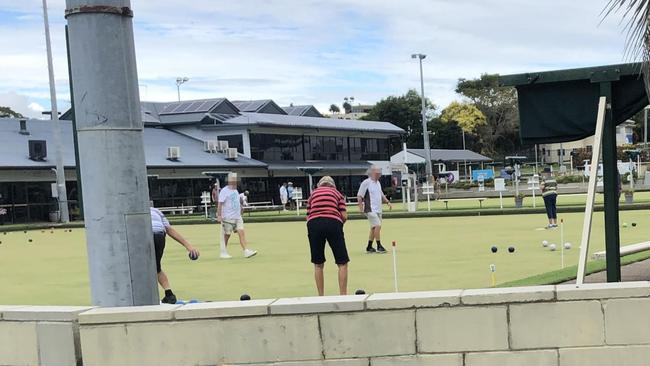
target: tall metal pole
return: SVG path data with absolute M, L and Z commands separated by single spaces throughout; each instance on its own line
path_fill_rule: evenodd
M 181 101 L 180 90 L 180 86 L 181 84 L 177 82 L 177 94 L 179 103 Z
M 56 182 L 59 212 L 59 218 L 60 222 L 65 223 L 69 222 L 69 215 L 65 175 L 62 148 L 60 124 L 58 114 L 56 93 L 50 37 L 48 13 L 46 0 L 42 0 L 44 22 L 46 46 L 51 104 L 51 114 L 56 170 Z
M 643 110 L 643 147 L 648 147 L 648 108 L 650 108 L 650 105 Z
M 426 162 L 426 166 L 427 182 L 432 178 L 433 172 L 431 158 L 429 135 L 426 117 L 426 106 L 424 90 L 423 71 L 422 60 L 427 56 L 423 54 L 414 54 L 412 58 L 419 58 L 421 89 L 421 98 L 422 106 L 421 111 L 422 117 L 423 137 L 425 156 Z
M 159 304 L 149 203 L 149 195 L 143 143 L 143 125 L 141 117 L 133 33 L 132 14 L 129 0 L 66 0 L 66 16 L 68 23 L 72 76 L 75 89 L 74 104 L 80 154 L 81 175 L 86 187 L 93 187 L 92 195 L 85 194 L 84 208 L 92 303 L 99 306 L 126 306 Z

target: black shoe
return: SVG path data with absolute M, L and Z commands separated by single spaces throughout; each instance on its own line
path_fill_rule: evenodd
M 378 244 L 377 247 L 377 253 L 382 254 L 383 254 L 387 253 L 386 249 L 380 244 Z
M 176 304 L 177 300 L 176 296 L 173 294 L 169 295 L 166 295 L 161 301 L 162 303 L 169 304 Z
M 368 254 L 372 254 L 377 252 L 372 246 L 368 246 L 366 249 L 366 253 Z

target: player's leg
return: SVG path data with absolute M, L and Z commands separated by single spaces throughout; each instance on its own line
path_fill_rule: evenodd
M 323 271 L 325 262 L 325 257 L 324 253 L 326 237 L 322 223 L 323 219 L 314 219 L 307 222 L 308 236 L 310 247 L 311 261 L 314 265 L 314 277 L 319 297 L 320 296 L 324 296 L 324 275 Z
M 233 228 L 231 224 L 227 222 L 223 221 L 221 225 L 220 252 L 220 258 L 225 259 L 230 259 L 231 257 L 227 250 L 227 245 L 233 230 Z
M 348 273 L 349 256 L 347 250 L 343 229 L 343 224 L 336 220 L 329 220 L 330 227 L 328 231 L 328 235 L 327 240 L 333 253 L 336 263 L 338 266 L 338 280 L 340 295 L 347 295 Z
M 164 252 L 166 239 L 166 235 L 162 233 L 155 233 L 154 236 L 154 246 L 156 263 L 157 277 L 159 283 L 165 292 L 165 295 L 161 301 L 164 303 L 175 304 L 177 300 L 172 290 L 167 276 L 161 267 L 161 262 Z
M 242 247 L 244 253 L 244 257 L 249 258 L 254 256 L 258 253 L 257 252 L 256 250 L 252 250 L 248 248 L 247 243 L 243 220 L 239 219 L 236 223 L 236 230 L 238 234 L 241 247 Z
M 387 252 L 385 248 L 381 245 L 381 240 L 382 218 L 380 213 L 375 213 L 374 222 L 374 233 L 375 241 L 377 245 L 377 253 L 378 253 L 382 254 Z
M 367 253 L 375 253 L 376 251 L 373 247 L 373 241 L 375 240 L 374 219 L 373 220 L 374 213 L 370 212 L 365 214 L 367 215 L 366 216 L 370 225 L 370 228 L 366 250 Z

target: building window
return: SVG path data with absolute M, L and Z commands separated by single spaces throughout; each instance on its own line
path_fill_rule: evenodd
M 244 152 L 243 136 L 241 135 L 225 135 L 223 136 L 219 136 L 216 138 L 220 141 L 227 141 L 229 146 L 229 148 L 236 148 L 238 152 L 243 154 Z
M 259 134 L 250 134 L 251 156 L 253 159 L 265 161 L 303 161 L 303 137 L 296 135 Z
M 358 138 L 350 138 L 350 152 L 351 160 L 356 161 L 363 160 L 390 160 L 389 144 L 387 139 L 367 138 Z
M 347 137 L 312 136 L 305 136 L 305 153 L 307 160 L 342 161 L 348 161 L 347 150 L 348 150 Z

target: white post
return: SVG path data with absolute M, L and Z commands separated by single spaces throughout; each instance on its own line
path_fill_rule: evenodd
M 531 189 L 532 191 L 533 207 L 534 208 L 536 208 L 536 199 L 535 186 L 533 182 L 533 185 Z
M 396 245 L 396 241 L 392 241 L 393 264 L 394 278 L 394 288 L 395 292 L 399 292 L 398 289 L 398 277 L 397 272 Z
M 501 190 L 499 193 L 500 197 L 500 209 L 503 209 L 503 200 L 502 193 Z
M 607 99 L 606 97 L 600 97 L 599 101 L 598 110 L 592 155 L 587 197 L 580 248 L 580 254 L 577 272 L 576 286 L 581 286 L 584 282 L 591 230 L 593 215 L 593 210 L 596 190 L 599 162 L 599 158 L 601 153 L 602 143 L 602 139 Z
M 560 244 L 562 247 L 560 250 L 560 255 L 562 258 L 562 269 L 564 269 L 564 219 L 560 219 Z
M 56 168 L 57 197 L 59 212 L 59 221 L 63 223 L 69 222 L 69 216 L 66 183 L 62 147 L 60 121 L 59 123 L 55 82 L 53 67 L 51 44 L 49 26 L 48 13 L 46 0 L 42 0 L 43 10 L 48 68 L 51 104 L 51 115 L 55 156 Z

